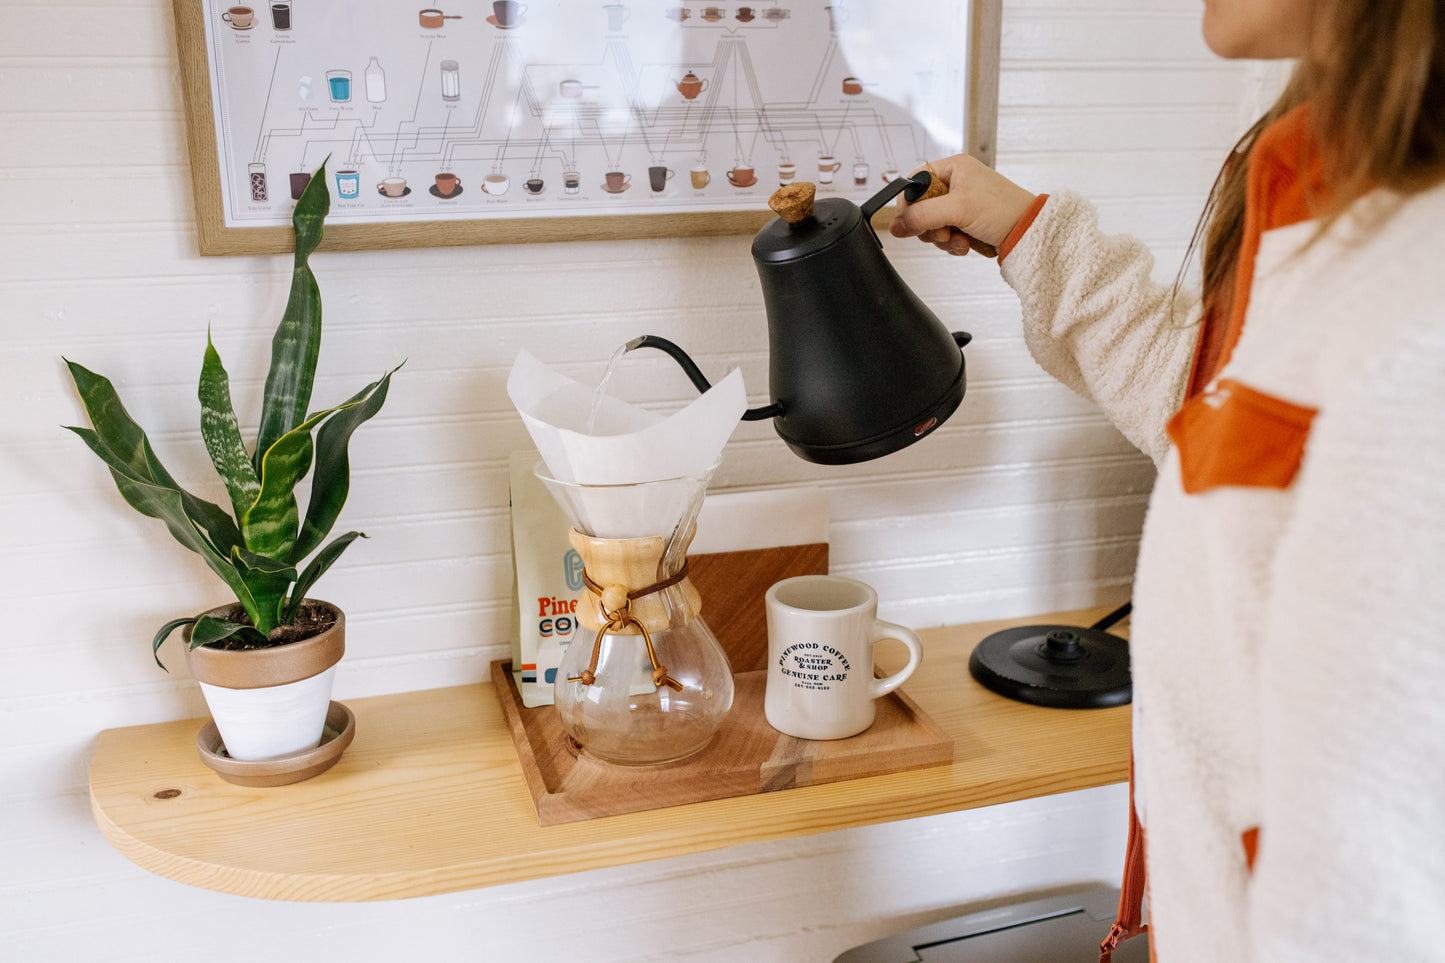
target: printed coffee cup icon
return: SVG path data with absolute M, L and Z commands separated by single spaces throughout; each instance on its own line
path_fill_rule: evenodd
M 292 5 L 290 0 L 274 0 L 270 5 L 273 28 L 278 31 L 289 31 L 292 27 Z
M 793 181 L 796 174 L 796 165 L 792 163 L 781 163 L 778 167 L 778 173 L 780 186 L 785 186 Z
M 706 7 L 701 15 L 703 19 L 714 23 L 724 18 L 725 13 L 720 7 Z
M 866 186 L 868 180 L 870 168 L 868 164 L 860 162 L 855 164 L 852 171 L 855 186 L 860 187 Z
M 844 94 L 851 95 L 857 95 L 862 93 L 864 88 L 861 82 L 855 77 L 846 77 L 842 82 L 842 90 Z
M 818 176 L 819 182 L 825 184 L 832 183 L 834 176 L 841 168 L 841 163 L 832 155 L 820 155 L 818 162 Z
M 497 25 L 503 27 L 511 26 L 518 22 L 527 9 L 527 5 L 511 0 L 496 0 L 493 4 L 494 16 Z
M 687 20 L 691 17 L 691 9 L 683 7 L 669 8 L 664 15 L 669 19 L 680 23 Z
M 630 186 L 630 175 L 620 171 L 610 171 L 605 174 L 606 190 L 611 193 L 620 193 L 625 190 Z
M 562 96 L 568 98 L 578 98 L 582 96 L 583 90 L 583 85 L 580 80 L 572 79 L 568 79 L 560 82 L 559 87 L 559 91 Z
M 649 168 L 649 184 L 652 191 L 659 192 L 665 190 L 666 182 L 674 176 L 674 171 L 664 166 L 653 166 Z
M 607 14 L 609 31 L 614 32 L 620 31 L 630 16 L 630 9 L 625 5 L 617 3 L 603 5 Z
M 442 10 L 435 8 L 426 8 L 419 11 L 419 22 L 421 27 L 429 29 L 438 29 L 444 27 L 444 21 L 450 19 L 462 19 L 461 15 L 445 15 Z
M 438 173 L 435 177 L 436 192 L 443 197 L 450 197 L 459 191 L 462 185 L 458 176 L 453 173 Z
M 389 177 L 384 179 L 378 185 L 378 190 L 387 196 L 395 198 L 403 196 L 406 192 L 406 179 L 401 177 Z
M 564 189 L 567 194 L 577 194 L 580 190 L 581 177 L 580 172 L 574 171 L 568 171 L 563 174 Z
M 774 22 L 780 21 L 790 17 L 790 9 L 773 7 L 763 11 L 762 16 L 767 20 Z
M 737 9 L 735 16 L 739 22 L 746 23 L 751 22 L 754 18 L 755 14 L 753 8 L 746 6 L 742 6 Z
M 299 200 L 306 187 L 309 183 L 311 178 L 311 174 L 304 172 L 292 172 L 289 176 L 291 198 L 294 200 Z
M 359 194 L 359 172 L 355 170 L 338 170 L 335 176 L 338 197 L 345 199 L 356 198 Z
M 528 194 L 535 195 L 541 194 L 544 188 L 544 181 L 540 178 L 530 178 L 524 182 L 524 189 Z
M 692 186 L 696 189 L 700 190 L 706 187 L 710 182 L 710 173 L 705 166 L 698 165 L 693 167 L 690 173 L 690 178 Z
M 326 72 L 328 91 L 331 101 L 335 103 L 350 103 L 351 96 L 352 72 L 347 69 L 333 69 Z
M 682 79 L 676 83 L 676 87 L 685 99 L 691 100 L 707 89 L 708 81 L 700 78 L 690 70 Z
M 222 20 L 228 22 L 234 29 L 243 30 L 252 28 L 254 17 L 254 9 L 248 6 L 232 6 L 222 13 Z
M 509 176 L 501 173 L 492 173 L 485 177 L 483 183 L 483 189 L 486 193 L 494 195 L 500 195 L 505 193 L 508 189 L 510 182 Z
M 249 183 L 251 200 L 259 202 L 268 200 L 268 194 L 265 165 L 261 163 L 251 163 L 248 167 Z
M 735 187 L 742 188 L 750 187 L 757 183 L 754 167 L 735 167 L 727 172 L 727 178 Z
M 899 177 L 899 172 L 895 169 L 887 169 L 882 174 L 882 180 L 884 184 L 890 184 Z

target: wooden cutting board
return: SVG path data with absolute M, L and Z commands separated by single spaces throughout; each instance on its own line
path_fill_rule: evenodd
M 682 762 L 656 766 L 624 768 L 585 757 L 565 733 L 553 706 L 524 707 L 508 661 L 493 662 L 490 671 L 540 824 L 544 826 L 941 765 L 953 759 L 953 740 L 900 689 L 878 700 L 876 722 L 866 732 L 845 740 L 815 741 L 786 736 L 769 726 L 763 714 L 767 650 L 764 593 L 778 579 L 801 574 L 824 574 L 827 570 L 827 544 L 699 555 L 690 559 L 691 577 L 703 600 L 702 614 L 727 653 L 734 671 L 735 702 L 721 730 L 707 748 Z

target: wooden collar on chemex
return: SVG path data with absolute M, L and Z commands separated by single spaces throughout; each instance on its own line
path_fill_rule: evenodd
M 568 681 L 591 685 L 595 682 L 603 636 L 609 632 L 620 632 L 634 625 L 642 636 L 653 671 L 651 675 L 654 686 L 666 685 L 680 692 L 684 686 L 668 675 L 666 667 L 659 663 L 651 638 L 644 624 L 631 614 L 632 601 L 663 590 L 684 580 L 689 572 L 686 559 L 679 571 L 666 579 L 645 587 L 629 591 L 624 585 L 616 584 L 603 588 L 584 569 L 583 576 L 584 583 L 591 592 L 599 597 L 601 613 L 605 620 L 594 641 L 589 667 L 578 676 L 568 677 Z

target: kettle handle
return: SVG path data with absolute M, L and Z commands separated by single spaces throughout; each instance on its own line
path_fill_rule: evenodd
M 871 218 L 882 207 L 901 192 L 909 203 L 913 203 L 924 197 L 933 181 L 933 174 L 925 168 L 906 178 L 898 178 L 891 182 L 881 191 L 863 203 L 861 209 L 864 220 L 872 231 Z M 970 249 L 988 258 L 998 257 L 997 247 L 965 234 L 970 243 Z M 877 236 L 874 230 L 875 241 Z
M 871 218 L 899 193 L 903 193 L 909 202 L 915 201 L 926 192 L 933 178 L 926 169 L 910 177 L 900 177 L 893 180 L 880 191 L 860 205 L 864 221 L 872 231 Z
M 702 393 L 708 391 L 712 386 L 693 360 L 684 350 L 674 343 L 660 336 L 644 335 L 627 342 L 625 346 L 626 352 L 645 347 L 655 348 L 664 352 L 674 359 L 694 386 Z M 783 409 L 781 403 L 775 403 L 745 411 L 740 420 L 747 421 L 765 420 L 782 415 Z
M 932 182 L 932 174 L 926 169 L 917 172 L 909 177 L 899 177 L 890 182 L 879 192 L 860 205 L 864 222 L 881 248 L 882 244 L 871 224 L 872 217 L 897 195 L 902 193 L 908 202 L 913 203 L 924 196 Z

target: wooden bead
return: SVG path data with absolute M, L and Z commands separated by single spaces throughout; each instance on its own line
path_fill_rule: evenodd
M 625 610 L 629 603 L 627 595 L 627 589 L 621 585 L 612 585 L 603 590 L 601 598 L 601 605 L 607 613 L 619 613 Z

